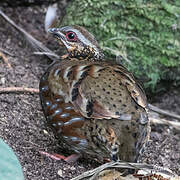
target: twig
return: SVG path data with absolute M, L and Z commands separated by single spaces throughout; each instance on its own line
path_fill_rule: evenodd
M 151 104 L 148 104 L 149 109 L 160 114 L 161 114 L 171 117 L 175 118 L 180 120 L 180 115 L 175 114 L 161 109 Z
M 0 94 L 5 93 L 11 93 L 9 92 L 14 93 L 19 92 L 19 93 L 23 92 L 22 93 L 26 92 L 35 93 L 39 94 L 37 93 L 39 93 L 39 89 L 32 88 L 20 87 L 8 87 L 4 88 L 0 88 Z M 179 115 L 174 114 L 164 110 L 160 109 L 157 107 L 150 104 L 149 105 L 149 109 L 158 113 L 172 117 L 178 119 L 180 119 Z M 179 129 L 180 125 L 179 122 L 170 121 L 163 119 L 157 119 L 159 120 L 152 118 L 151 117 L 153 123 L 158 123 L 163 124 L 163 123 L 168 125 L 172 125 L 174 128 Z
M 0 57 L 2 57 L 3 61 L 6 63 L 9 68 L 12 68 L 11 64 L 9 62 L 7 57 L 1 52 L 0 53 Z
M 33 36 L 28 33 L 23 29 L 14 23 L 14 21 L 13 21 L 0 10 L 0 16 L 2 17 L 15 28 L 24 35 L 28 42 L 30 42 L 30 43 L 33 47 L 34 48 L 41 51 L 46 52 L 50 52 L 48 53 L 54 54 L 54 56 L 60 57 L 57 55 L 52 51 L 45 46 L 39 41 L 34 38 Z M 49 56 L 47 57 L 54 61 L 57 60 L 55 59 L 51 56 L 46 55 Z
M 13 57 L 15 56 L 15 55 L 6 50 L 2 48 L 0 48 L 0 51 Z
M 14 93 L 22 92 L 25 93 L 25 92 L 28 93 L 26 92 L 31 93 L 37 93 L 38 94 L 39 93 L 39 89 L 32 88 L 20 87 L 6 87 L 4 88 L 0 88 L 0 94 L 5 93 L 11 93 L 9 92 Z
M 165 124 L 169 126 L 169 125 L 178 130 L 180 130 L 180 122 L 170 121 L 165 119 L 157 118 L 150 117 L 150 122 L 156 124 Z
M 141 39 L 134 36 L 126 36 L 125 38 L 126 40 L 130 39 L 134 39 L 139 41 L 142 42 L 143 42 Z M 125 40 L 121 37 L 113 37 L 109 39 L 108 40 L 108 41 L 119 40 Z
M 49 57 L 49 56 L 53 56 L 54 57 L 59 58 L 59 56 L 53 53 L 53 54 L 49 52 L 33 52 L 34 55 L 45 55 Z
M 113 49 L 108 47 L 103 47 L 104 50 L 109 50 L 110 51 L 117 56 L 119 56 L 124 57 L 122 58 L 130 64 L 131 64 L 131 62 L 126 56 L 123 52 L 116 50 Z
M 43 151 L 39 151 L 39 152 L 41 155 L 45 155 L 46 157 L 50 157 L 52 159 L 56 160 L 60 160 L 60 158 L 53 154 L 48 153 Z M 62 156 L 63 158 L 62 159 L 66 157 Z
M 152 170 L 157 172 L 157 171 L 166 174 L 164 175 L 173 176 L 175 175 L 169 170 L 164 169 L 161 167 L 159 167 L 151 165 L 139 163 L 135 163 L 125 162 L 117 161 L 119 162 L 110 162 L 102 165 L 92 170 L 88 171 L 85 172 L 77 177 L 70 179 L 73 180 L 79 180 L 95 175 L 93 174 L 97 174 L 107 168 L 124 168 L 135 169 L 139 169 L 144 170 L 148 172 L 148 171 L 152 171 Z

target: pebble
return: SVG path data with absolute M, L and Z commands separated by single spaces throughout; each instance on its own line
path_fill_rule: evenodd
M 62 177 L 63 173 L 63 172 L 60 168 L 57 173 L 58 173 L 58 175 Z
M 5 77 L 2 77 L 0 80 L 2 85 L 5 84 L 6 80 Z

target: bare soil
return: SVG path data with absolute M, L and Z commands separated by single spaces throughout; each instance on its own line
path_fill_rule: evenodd
M 51 153 L 59 153 L 67 155 L 68 152 L 60 146 L 58 140 L 54 135 L 51 129 L 47 126 L 46 121 L 43 115 L 39 99 L 39 95 L 31 93 L 2 93 L 0 96 L 0 137 L 11 146 L 21 163 L 24 174 L 26 180 L 42 180 L 69 179 L 97 166 L 99 164 L 86 159 L 82 159 L 73 164 L 68 164 L 63 161 L 57 161 L 41 155 L 38 151 L 45 151 Z M 0 17 L 0 35 L 1 39 L 0 44 L 0 48 L 8 51 L 15 56 L 5 54 L 13 68 L 9 68 L 0 57 L 0 87 L 25 87 L 38 88 L 40 78 L 50 62 L 46 57 L 40 56 L 36 56 L 32 54 L 33 50 L 32 49 L 25 40 L 24 37 Z M 152 125 L 151 141 L 144 154 L 141 158 L 142 161 L 165 167 L 170 169 L 175 173 L 180 175 L 180 132 L 169 126 L 157 125 Z M 12 19 L 19 25 L 40 41 L 53 50 L 58 49 L 58 44 L 45 33 L 43 24 L 47 6 L 34 6 L 32 7 L 0 8 Z M 172 89 L 171 91 L 154 97 L 154 104 L 160 107 L 180 114 L 180 89 L 178 90 Z

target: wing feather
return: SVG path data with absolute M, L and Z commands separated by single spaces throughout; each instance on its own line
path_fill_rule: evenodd
M 87 65 L 88 66 L 83 65 L 83 68 L 77 67 L 83 71 L 83 73 L 78 72 L 78 79 L 75 73 L 73 76 L 71 76 L 75 78 L 72 80 L 71 87 L 71 91 L 76 88 L 77 92 L 77 95 L 75 99 L 72 99 L 72 103 L 85 117 L 90 118 L 102 119 L 105 118 L 107 119 L 116 118 L 128 120 L 132 119 L 128 114 L 130 111 L 131 106 L 139 106 L 146 109 L 147 104 L 146 97 L 144 92 L 131 73 L 128 72 L 123 66 L 117 65 L 112 66 L 107 64 L 103 65 L 97 64 Z M 79 74 L 86 74 L 81 77 Z M 77 72 L 76 70 L 72 72 Z M 73 85 L 76 84 L 76 87 Z

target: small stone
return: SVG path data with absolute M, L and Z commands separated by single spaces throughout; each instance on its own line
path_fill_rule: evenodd
M 59 176 L 62 176 L 63 174 L 63 172 L 60 168 L 57 173 L 58 173 Z
M 1 80 L 1 84 L 5 84 L 5 80 L 6 81 L 5 77 L 2 77 Z
M 43 129 L 44 134 L 48 134 L 48 131 L 44 129 L 44 131 Z
M 69 168 L 72 170 L 76 170 L 77 169 L 73 166 Z

